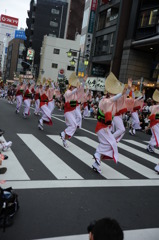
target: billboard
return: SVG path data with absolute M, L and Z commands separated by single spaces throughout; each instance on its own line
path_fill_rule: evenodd
M 15 38 L 18 39 L 26 40 L 27 39 L 25 33 L 25 31 L 23 30 L 15 30 Z
M 10 16 L 5 15 L 1 15 L 0 20 L 0 22 L 6 24 L 11 25 L 17 27 L 18 27 L 19 18 L 18 20 L 18 18 L 14 18 Z

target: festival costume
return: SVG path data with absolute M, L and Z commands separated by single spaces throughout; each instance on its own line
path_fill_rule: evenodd
M 152 107 L 151 105 L 149 109 L 151 113 L 149 117 L 150 121 L 150 126 L 152 134 L 151 138 L 148 144 L 148 148 L 147 148 L 149 152 L 154 152 L 154 146 L 159 147 L 159 119 L 156 119 L 157 114 L 158 116 L 159 110 L 159 105 L 153 105 Z
M 84 94 L 84 88 L 85 87 L 81 86 L 78 88 L 77 95 L 77 101 L 76 108 L 75 112 L 76 116 L 77 127 L 80 128 L 82 127 L 82 121 L 81 106 L 81 102 L 83 98 Z
M 34 97 L 35 101 L 35 107 L 34 114 L 36 115 L 40 115 L 40 88 L 38 85 L 35 91 Z
M 83 118 L 91 116 L 90 115 L 88 108 L 88 104 L 90 100 L 91 102 L 91 94 L 89 93 L 89 89 L 88 91 L 84 92 L 84 94 L 83 98 L 81 102 L 83 105 L 83 110 L 84 108 L 83 113 Z
M 134 100 L 134 104 L 133 111 L 131 113 L 132 126 L 132 130 L 131 130 L 133 134 L 134 136 L 136 132 L 136 130 L 140 130 L 141 129 L 139 117 L 138 112 L 143 106 L 143 100 L 142 98 L 141 100 L 142 96 Z
M 15 96 L 16 94 L 16 104 L 17 102 L 16 107 L 16 113 L 19 113 L 20 111 L 20 109 L 22 105 L 23 95 L 25 86 L 23 83 L 21 86 L 21 84 L 17 86 L 16 92 Z
M 41 120 L 40 118 L 38 126 L 39 130 L 43 130 L 43 124 L 52 125 L 51 112 L 49 108 L 48 107 L 48 103 L 49 99 L 48 98 L 47 93 L 46 91 L 42 89 L 40 92 L 40 107 L 42 115 Z
M 30 87 L 30 85 L 27 85 L 26 89 L 25 89 L 23 98 L 24 106 L 23 116 L 25 119 L 27 115 L 28 117 L 30 114 L 30 107 L 32 98 L 32 94 L 34 90 L 34 86 L 33 83 Z
M 127 112 L 127 109 L 125 101 L 127 96 L 126 95 L 125 93 L 124 95 L 119 98 L 115 103 L 115 105 L 114 103 L 116 109 L 115 110 L 115 115 L 113 119 L 114 129 L 115 127 L 115 133 L 114 131 L 113 135 L 118 143 L 121 140 L 125 133 L 125 128 L 123 122 L 123 114 Z
M 115 103 L 113 103 L 123 95 L 120 93 L 113 97 L 108 99 L 109 98 L 103 98 L 99 103 L 99 108 L 97 116 L 97 120 L 98 120 L 95 131 L 97 134 L 99 142 L 99 144 L 94 155 L 95 161 L 97 163 L 95 163 L 91 166 L 98 171 L 100 174 L 101 172 L 100 167 L 96 168 L 98 163 L 99 167 L 101 163 L 101 158 L 108 159 L 113 159 L 117 164 L 118 158 L 118 151 L 117 144 L 116 140 L 111 132 L 111 128 L 112 116 L 113 113 L 115 116 L 114 107 Z

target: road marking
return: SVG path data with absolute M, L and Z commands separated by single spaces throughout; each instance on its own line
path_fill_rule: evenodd
M 144 144 L 137 142 L 133 140 L 127 140 L 125 139 L 122 141 L 127 142 L 140 147 L 144 149 L 145 151 L 147 147 L 145 144 Z M 155 148 L 155 153 L 159 154 L 159 150 Z M 144 140 L 144 142 L 145 142 L 145 141 Z M 149 154 L 149 153 L 148 152 L 148 154 Z M 151 156 L 151 155 L 150 154 L 150 156 Z M 159 161 L 159 160 L 158 159 L 158 161 Z
M 96 188 L 103 187 L 107 188 L 120 187 L 146 187 L 152 187 L 159 186 L 159 180 L 144 179 L 138 179 L 134 180 L 128 179 L 130 180 L 66 180 L 68 181 L 60 180 L 46 180 L 28 181 L 6 181 L 3 185 L 3 187 L 7 187 L 6 188 L 11 186 L 15 189 L 42 189 L 49 188 L 47 189 L 67 188 L 93 188 L 98 187 Z
M 126 155 L 119 154 L 119 162 L 132 169 L 142 175 L 148 178 L 153 179 L 158 179 L 159 177 L 154 171 L 154 170 L 148 168 L 139 163 L 136 162 L 125 156 Z M 75 137 L 78 139 L 81 141 L 82 141 L 95 148 L 95 150 L 98 145 L 98 143 L 92 140 L 87 138 L 88 137 Z M 119 147 L 121 147 L 125 150 L 129 151 L 130 149 L 127 150 L 127 146 L 124 144 L 118 143 Z M 141 152 L 136 150 L 137 149 L 133 149 L 133 154 L 141 156 Z M 103 164 L 101 168 L 103 169 Z
M 132 240 L 136 239 L 141 240 L 141 239 L 148 240 L 158 240 L 159 232 L 159 228 L 154 228 L 150 229 L 145 229 L 129 230 L 123 231 L 124 233 L 124 240 Z M 40 239 L 35 239 L 38 240 L 87 240 L 89 239 L 89 235 L 88 234 L 84 234 L 82 235 L 73 235 L 61 237 L 46 238 Z
M 82 149 L 76 145 L 69 141 L 68 142 L 69 147 L 65 149 L 84 163 L 90 167 L 92 168 L 92 165 L 94 161 L 92 155 Z M 125 176 L 109 166 L 105 164 L 102 167 L 102 176 L 103 176 L 108 179 L 127 179 L 129 178 Z M 53 135 L 47 135 L 47 136 L 60 145 L 62 145 L 62 142 L 59 136 Z M 89 140 L 90 142 L 90 139 L 87 138 L 87 142 Z M 81 138 L 80 139 L 81 141 Z
M 81 176 L 72 169 L 55 154 L 41 142 L 35 137 L 31 134 L 18 134 L 18 135 L 23 141 L 31 150 L 39 159 L 49 170 L 57 179 L 83 179 Z
M 145 161 L 147 161 L 151 162 L 155 164 L 158 164 L 159 160 L 154 156 L 151 155 L 147 153 L 142 152 L 134 148 L 121 143 L 118 143 L 119 148 L 120 148 L 127 151 L 139 156 L 145 159 Z M 135 145 L 138 146 L 139 146 L 138 143 L 137 141 Z
M 27 174 L 20 163 L 15 155 L 11 149 L 11 148 L 6 151 L 1 153 L 8 156 L 8 158 L 7 160 L 3 160 L 2 167 L 6 167 L 8 169 L 6 173 L 0 175 L 0 180 L 30 180 L 29 176 Z M 2 137 L 1 140 L 5 141 L 4 137 Z

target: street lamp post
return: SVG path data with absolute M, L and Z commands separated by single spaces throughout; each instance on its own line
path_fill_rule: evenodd
M 72 52 L 78 52 L 78 58 L 73 57 L 70 62 L 71 66 L 75 66 L 76 61 L 77 59 L 77 63 L 76 74 L 78 76 L 79 65 L 81 57 L 84 61 L 84 65 L 87 66 L 88 66 L 89 63 L 87 58 L 86 58 L 82 56 L 81 55 L 81 49 L 79 50 L 69 49 L 69 52 L 68 50 L 67 55 L 69 58 L 72 57 Z

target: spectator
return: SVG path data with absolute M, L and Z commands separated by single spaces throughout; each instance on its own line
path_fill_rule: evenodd
M 123 230 L 121 228 L 118 222 L 114 219 L 106 218 L 104 218 L 97 221 L 93 222 L 89 225 L 87 229 L 89 234 L 89 240 L 123 240 L 124 238 Z

